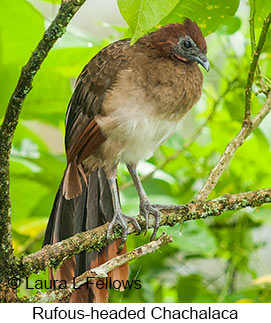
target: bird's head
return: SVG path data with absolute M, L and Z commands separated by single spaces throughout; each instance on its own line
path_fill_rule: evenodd
M 189 19 L 185 19 L 184 23 L 180 24 L 170 24 L 162 27 L 156 31 L 149 35 L 149 39 L 154 47 L 158 49 L 162 55 L 185 62 L 191 62 L 195 61 L 200 64 L 208 71 L 210 67 L 209 62 L 206 56 L 207 51 L 207 47 L 205 39 L 202 34 L 200 29 L 197 24 Z

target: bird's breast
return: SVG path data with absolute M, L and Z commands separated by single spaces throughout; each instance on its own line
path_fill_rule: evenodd
M 121 96 L 121 92 L 110 97 L 110 100 L 106 101 L 104 107 L 107 114 L 96 120 L 100 127 L 107 137 L 110 137 L 112 142 L 119 143 L 119 147 L 121 147 L 120 159 L 125 163 L 138 162 L 139 160 L 149 158 L 155 150 L 175 132 L 180 123 L 180 119 L 172 120 L 165 118 L 157 109 L 157 107 L 154 102 L 148 101 L 140 89 L 135 89 L 131 92 Z
M 146 74 L 132 69 L 128 69 L 120 73 L 118 78 L 114 86 L 106 95 L 102 108 L 102 114 L 96 120 L 103 132 L 111 141 L 112 145 L 119 146 L 121 150 L 119 156 L 122 161 L 126 163 L 136 162 L 142 159 L 150 157 L 154 151 L 176 131 L 183 117 L 199 98 L 201 90 L 202 79 L 200 79 L 197 86 L 197 80 L 193 80 L 191 84 L 181 75 L 175 78 L 165 74 L 164 80 L 161 77 L 161 72 L 153 75 L 149 74 L 150 78 L 146 80 Z M 194 94 L 194 85 L 198 91 Z M 157 82 L 160 78 L 161 82 Z

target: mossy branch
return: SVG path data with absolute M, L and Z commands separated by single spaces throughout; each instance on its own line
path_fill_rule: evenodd
M 70 297 L 75 288 L 77 289 L 86 283 L 96 278 L 105 278 L 109 272 L 116 268 L 121 266 L 126 263 L 137 258 L 139 258 L 147 254 L 152 253 L 159 249 L 165 245 L 172 242 L 172 237 L 164 233 L 156 240 L 150 242 L 122 255 L 117 256 L 97 267 L 87 271 L 81 275 L 75 278 L 74 282 L 70 282 L 67 287 L 68 288 L 48 291 L 45 293 L 38 293 L 29 300 L 32 302 L 43 302 L 47 303 L 52 301 L 56 302 Z
M 5 281 L 10 274 L 15 272 L 17 267 L 13 253 L 11 237 L 11 208 L 9 192 L 9 158 L 11 150 L 14 133 L 17 126 L 24 100 L 32 88 L 32 83 L 34 78 L 55 42 L 65 33 L 66 27 L 74 15 L 86 0 L 65 0 L 62 3 L 56 17 L 45 32 L 42 38 L 26 64 L 22 69 L 17 85 L 9 101 L 4 118 L 3 122 L 0 128 L 0 257 L 1 261 L 0 266 L 0 282 Z M 7 295 L 5 284 L 0 284 L 0 297 L 2 292 Z M 7 300 L 11 297 L 4 297 L 2 298 Z
M 227 211 L 234 210 L 234 211 L 248 207 L 256 207 L 267 203 L 271 203 L 271 188 L 236 194 L 228 194 L 212 200 L 206 201 L 193 201 L 184 205 L 173 205 L 163 206 L 155 205 L 161 210 L 161 219 L 160 226 L 172 226 L 176 224 L 191 220 L 205 218 L 209 216 L 217 216 Z M 23 273 L 26 276 L 44 269 L 48 266 L 52 266 L 57 267 L 65 260 L 80 252 L 85 251 L 101 250 L 107 244 L 106 235 L 108 223 L 91 230 L 77 234 L 72 237 L 52 245 L 48 245 L 36 252 L 22 259 Z M 121 237 L 121 231 L 119 227 L 115 225 L 112 241 Z M 132 223 L 128 224 L 128 234 L 135 233 L 136 231 Z M 145 225 L 145 221 L 139 217 L 138 221 L 144 231 Z M 154 222 L 150 221 L 150 227 L 153 227 Z

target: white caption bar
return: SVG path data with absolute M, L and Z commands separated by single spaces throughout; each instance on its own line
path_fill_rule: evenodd
M 271 323 L 271 304 L 240 304 L 236 303 L 228 304 L 186 304 L 166 303 L 160 304 L 150 303 L 146 304 L 138 303 L 130 303 L 126 304 L 122 303 L 108 304 L 87 304 L 83 303 L 71 304 L 64 304 L 60 303 L 50 304 L 36 304 L 0 304 L 1 320 L 7 319 L 12 322 L 44 322 L 48 321 L 59 322 L 67 321 L 76 322 L 107 322 L 111 321 L 134 322 L 156 322 L 160 320 L 167 322 L 216 322 L 220 321 L 231 322 L 229 321 L 247 323 L 254 322 Z

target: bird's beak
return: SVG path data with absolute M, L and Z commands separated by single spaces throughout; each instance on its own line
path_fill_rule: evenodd
M 210 64 L 207 58 L 204 54 L 199 54 L 201 55 L 197 56 L 194 57 L 197 62 L 202 65 L 207 72 L 208 72 L 210 68 Z

